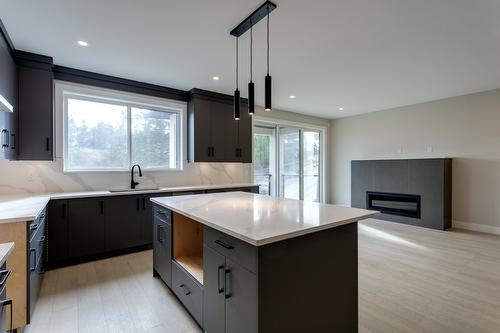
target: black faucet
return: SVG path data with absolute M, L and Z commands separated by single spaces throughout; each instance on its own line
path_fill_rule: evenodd
M 136 164 L 132 166 L 131 171 L 131 189 L 135 189 L 136 185 L 139 185 L 139 182 L 134 181 L 134 168 L 137 167 L 139 171 L 139 177 L 142 177 L 142 171 L 140 165 Z

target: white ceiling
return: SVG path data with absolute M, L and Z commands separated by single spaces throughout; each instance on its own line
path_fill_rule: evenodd
M 275 108 L 330 118 L 334 118 L 492 89 L 500 87 L 500 0 L 276 0 L 278 7 L 271 15 L 271 73 L 273 77 L 273 100 Z M 53 56 L 57 64 L 182 89 L 201 88 L 231 94 L 234 89 L 234 39 L 228 32 L 264 1 L 260 0 L 105 0 L 0 0 L 0 15 L 17 49 Z M 257 104 L 263 105 L 263 78 L 265 74 L 265 22 L 261 21 L 254 30 L 254 70 Z M 248 80 L 248 33 L 240 39 L 240 85 L 244 97 Z M 82 39 L 89 42 L 89 47 L 81 48 L 75 42 Z M 217 82 L 211 79 L 215 74 L 222 78 Z M 295 95 L 297 99 L 289 100 L 288 95 Z

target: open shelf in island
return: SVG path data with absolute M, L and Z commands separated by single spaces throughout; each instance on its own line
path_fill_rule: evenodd
M 174 212 L 173 225 L 173 259 L 191 275 L 203 286 L 203 225 L 183 215 Z

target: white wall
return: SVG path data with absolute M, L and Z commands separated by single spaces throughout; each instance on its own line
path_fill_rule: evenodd
M 342 204 L 350 204 L 350 160 L 357 159 L 453 157 L 453 215 L 454 225 L 489 232 L 500 232 L 500 89 L 491 91 L 457 97 L 362 115 L 331 120 L 331 164 L 332 168 L 331 187 L 332 202 Z

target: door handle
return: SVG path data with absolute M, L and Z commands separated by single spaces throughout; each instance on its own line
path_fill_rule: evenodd
M 161 231 L 164 229 L 162 225 L 158 224 L 157 227 L 157 240 L 159 243 L 163 243 L 163 239 L 161 237 Z
M 34 224 L 30 225 L 30 230 L 33 231 L 31 230 L 36 230 L 38 228 L 38 224 Z
M 218 266 L 218 279 L 217 283 L 218 289 L 218 293 L 220 294 L 224 292 L 224 288 L 221 287 L 221 271 L 224 271 L 224 267 L 225 266 L 222 265 Z
M 181 290 L 182 288 L 186 296 L 191 294 L 191 291 L 183 284 L 180 285 Z
M 30 271 L 32 272 L 36 270 L 36 248 L 30 248 Z M 34 258 L 33 262 L 34 262 L 32 265 L 31 260 L 33 257 L 32 253 L 33 255 L 34 253 Z
M 230 277 L 231 271 L 232 270 L 226 269 L 224 275 L 224 287 L 225 291 L 224 293 L 225 299 L 227 299 L 231 297 L 232 295 L 229 291 L 228 293 L 229 288 L 228 285 L 229 285 L 228 281 L 230 281 Z
M 16 149 L 15 144 L 16 144 L 15 141 L 15 136 L 16 136 L 15 134 L 11 134 L 12 142 L 11 149 Z
M 138 197 L 136 200 L 136 210 L 140 210 L 140 200 Z
M 155 211 L 157 212 L 156 213 L 161 215 L 165 215 L 167 214 L 163 211 L 159 209 Z
M 50 141 L 49 143 L 49 137 L 47 137 L 46 140 L 46 151 L 49 152 L 50 151 L 49 146 Z
M 2 147 L 8 147 L 6 136 L 7 130 L 3 129 L 2 132 Z
M 146 206 L 146 199 L 144 196 L 142 199 L 142 209 L 145 210 Z
M 209 145 L 208 150 L 207 152 L 209 157 L 211 156 L 211 148 Z
M 220 240 L 215 240 L 215 243 L 219 245 L 220 246 L 224 247 L 226 249 L 231 250 L 235 248 L 231 245 L 227 244 L 224 242 Z

